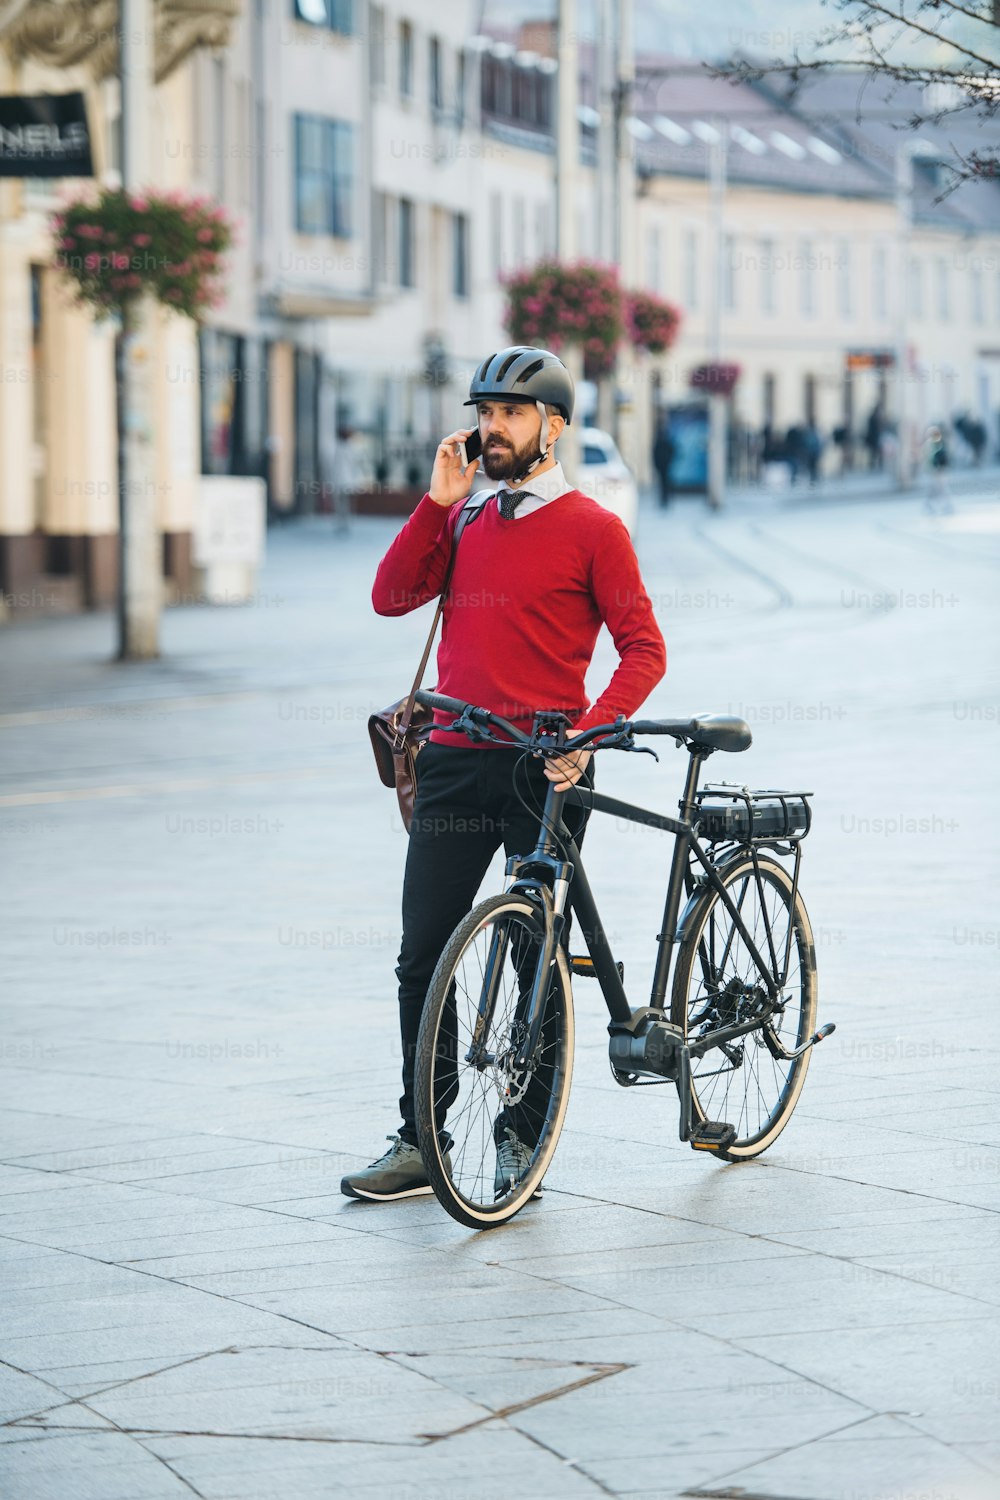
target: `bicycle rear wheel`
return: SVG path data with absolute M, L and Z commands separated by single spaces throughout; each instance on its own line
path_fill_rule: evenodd
M 759 1027 L 692 1060 L 693 1121 L 714 1120 L 732 1124 L 736 1139 L 715 1153 L 729 1161 L 755 1158 L 771 1145 L 790 1119 L 803 1085 L 812 1054 L 810 1049 L 794 1060 L 783 1056 L 805 1042 L 816 1028 L 817 984 L 813 932 L 799 891 L 792 906 L 792 878 L 780 863 L 764 855 L 757 854 L 758 879 L 750 853 L 737 854 L 719 873 L 726 889 L 778 986 L 781 1009 Z M 718 893 L 709 887 L 690 915 L 679 953 L 672 991 L 671 1021 L 682 1029 L 689 1044 L 720 1027 L 751 1019 L 766 1000 L 766 987 L 746 944 Z
M 415 1071 L 416 1120 L 420 1145 L 429 1180 L 441 1204 L 458 1222 L 477 1229 L 508 1221 L 534 1195 L 550 1163 L 562 1127 L 571 1081 L 574 1034 L 571 982 L 564 952 L 559 948 L 552 966 L 538 1044 L 527 1068 L 519 1072 L 513 1060 L 524 1039 L 538 952 L 545 933 L 545 915 L 532 900 L 515 894 L 492 897 L 479 904 L 456 929 L 443 952 L 429 986 L 418 1038 Z

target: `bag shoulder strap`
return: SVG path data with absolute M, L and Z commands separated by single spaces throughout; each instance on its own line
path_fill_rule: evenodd
M 406 700 L 404 711 L 399 724 L 399 735 L 405 734 L 411 722 L 415 704 L 415 695 L 421 684 L 452 577 L 456 560 L 458 543 L 465 526 L 482 511 L 484 501 L 477 505 L 470 505 L 467 499 L 463 504 L 454 529 L 451 551 L 442 582 L 442 586 L 427 639 L 414 680 Z

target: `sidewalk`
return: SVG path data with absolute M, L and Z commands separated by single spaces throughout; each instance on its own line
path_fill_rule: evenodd
M 797 484 L 781 489 L 773 489 L 760 485 L 733 486 L 726 497 L 735 505 L 754 499 L 770 498 L 789 507 L 819 503 L 841 503 L 882 499 L 923 499 L 930 491 L 930 475 L 925 471 L 916 475 L 910 489 L 905 492 L 898 491 L 893 473 L 863 471 L 823 478 L 815 487 L 802 478 Z M 1000 494 L 1000 464 L 985 464 L 980 467 L 958 467 L 948 471 L 948 482 L 953 494 L 958 496 L 986 491 Z
M 816 813 L 802 868 L 820 965 L 820 1019 L 839 1028 L 816 1052 L 797 1113 L 780 1141 L 758 1162 L 729 1168 L 681 1146 L 672 1089 L 620 1090 L 611 1079 L 601 995 L 579 980 L 574 1095 L 544 1196 L 506 1227 L 478 1236 L 455 1225 L 431 1198 L 381 1206 L 342 1199 L 339 1176 L 376 1155 L 397 1123 L 398 1047 L 393 991 L 404 840 L 392 796 L 376 780 L 364 719 L 406 688 L 427 625 L 426 612 L 391 621 L 370 614 L 369 582 L 396 523 L 366 519 L 343 542 L 321 521 L 273 532 L 254 607 L 168 611 L 161 662 L 113 666 L 111 616 L 32 619 L 5 629 L 0 657 L 0 830 L 5 866 L 0 1187 L 0 1492 L 6 1500 L 325 1500 L 339 1495 L 377 1500 L 692 1500 L 994 1500 L 1000 1486 L 1000 1070 L 997 1057 L 995 868 L 998 536 L 970 502 L 952 525 L 908 500 L 849 511 L 822 506 L 726 513 L 644 511 L 637 539 L 645 578 L 667 638 L 670 672 L 645 709 L 650 716 L 728 708 L 752 723 L 753 749 L 711 763 L 712 778 L 813 789 Z M 594 819 L 587 866 L 634 1004 L 645 1004 L 666 876 L 666 846 L 654 831 Z M 669 813 L 680 791 L 681 757 L 670 747 L 598 768 L 603 789 Z M 592 681 L 606 681 L 616 658 L 602 641 Z

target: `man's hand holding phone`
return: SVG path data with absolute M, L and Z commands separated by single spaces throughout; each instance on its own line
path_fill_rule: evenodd
M 466 498 L 470 493 L 473 479 L 480 462 L 481 442 L 477 428 L 461 429 L 447 436 L 438 446 L 432 473 L 429 495 L 433 502 L 444 507 L 449 507 Z

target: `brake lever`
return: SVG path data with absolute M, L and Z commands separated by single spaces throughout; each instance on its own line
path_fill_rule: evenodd
M 649 746 L 639 746 L 635 743 L 634 736 L 629 732 L 620 737 L 616 737 L 612 743 L 614 747 L 632 753 L 648 753 L 659 763 L 659 755 Z
M 481 728 L 474 721 L 471 709 L 466 709 L 450 727 L 453 731 L 465 733 L 470 742 L 483 742 L 487 737 Z

